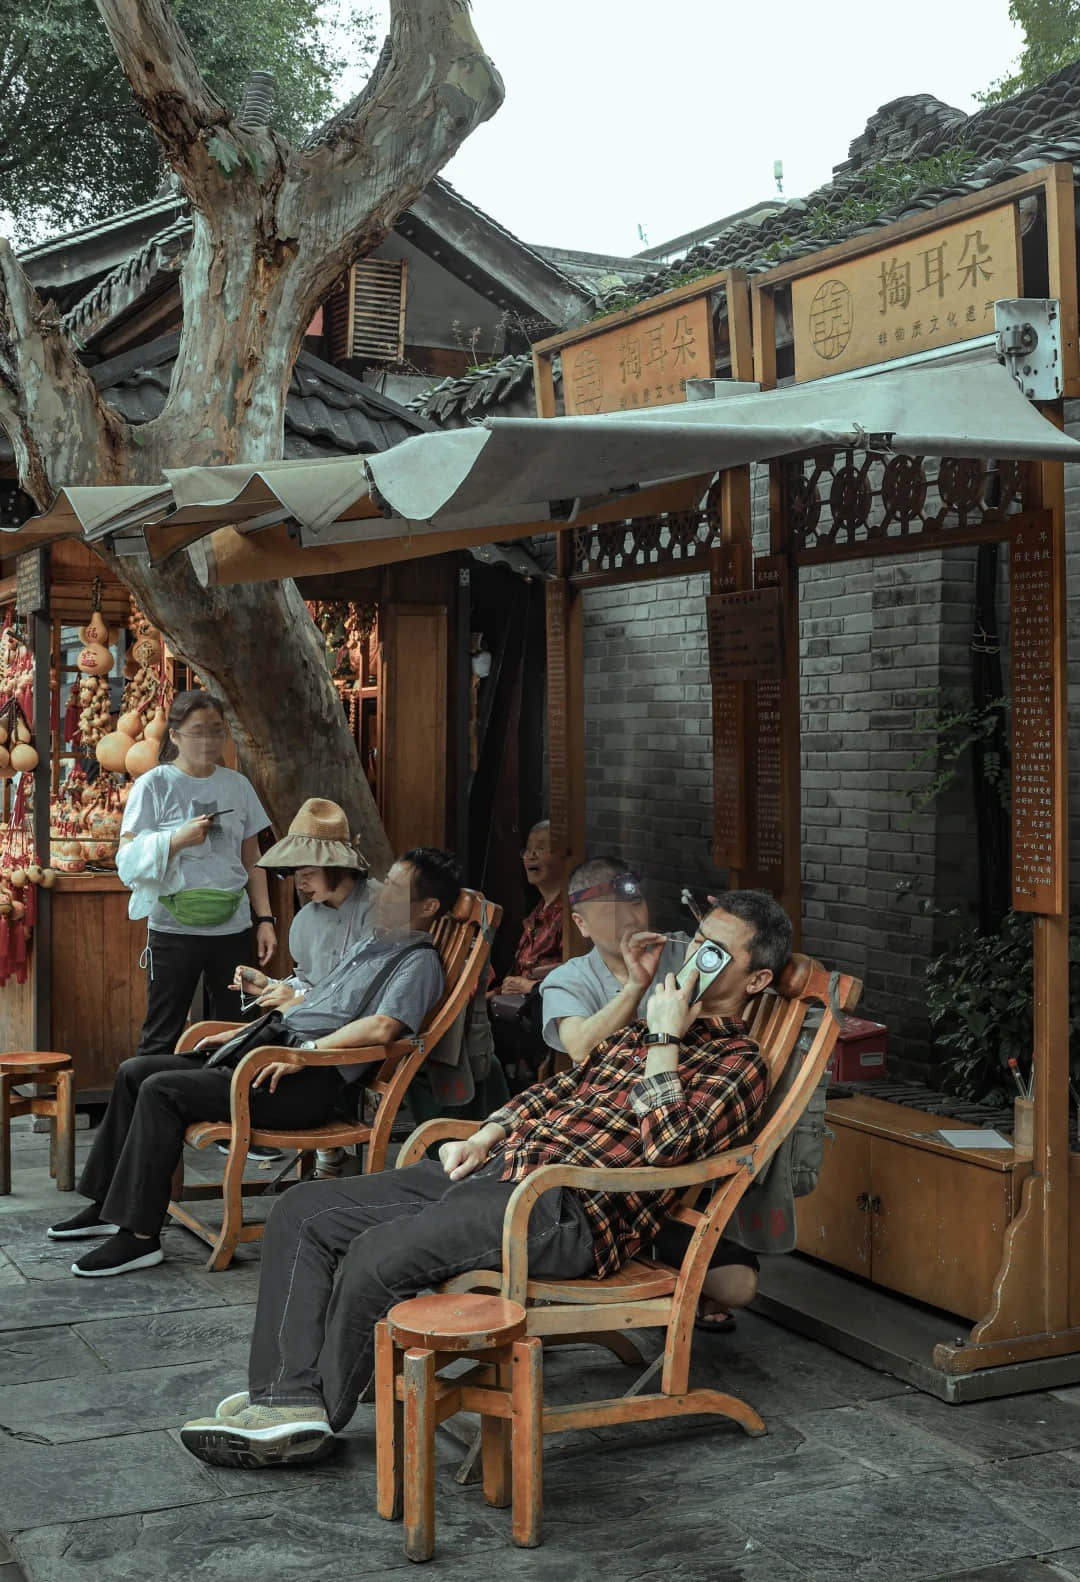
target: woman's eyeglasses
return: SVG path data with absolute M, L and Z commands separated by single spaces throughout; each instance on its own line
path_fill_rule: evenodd
M 184 740 L 195 742 L 221 743 L 227 738 L 227 731 L 223 728 L 218 730 L 204 731 L 195 730 L 174 732 L 174 735 L 180 736 Z

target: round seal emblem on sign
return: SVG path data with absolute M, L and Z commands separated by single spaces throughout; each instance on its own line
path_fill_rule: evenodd
M 834 278 L 822 282 L 811 300 L 808 317 L 808 328 L 811 343 L 815 352 L 824 360 L 834 360 L 844 352 L 851 338 L 854 320 L 854 302 L 850 291 L 843 281 Z

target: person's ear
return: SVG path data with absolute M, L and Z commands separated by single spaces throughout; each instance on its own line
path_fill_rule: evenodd
M 592 936 L 588 926 L 582 914 L 578 911 L 571 911 L 571 919 L 584 939 L 591 940 Z
M 774 975 L 771 969 L 763 968 L 751 973 L 746 980 L 745 993 L 750 997 L 758 995 L 773 983 Z
M 436 918 L 439 912 L 439 903 L 437 899 L 433 898 L 426 898 L 418 903 L 420 914 L 424 921 L 430 923 Z

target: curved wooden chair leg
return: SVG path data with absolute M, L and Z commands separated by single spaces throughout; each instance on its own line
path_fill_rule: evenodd
M 628 1366 L 641 1367 L 647 1359 L 627 1335 L 617 1331 L 598 1333 L 585 1332 L 560 1334 L 542 1337 L 546 1349 L 572 1345 L 583 1345 L 599 1347 L 609 1350 L 619 1360 Z
M 241 1141 L 234 1132 L 222 1180 L 223 1219 L 220 1232 L 205 1266 L 211 1272 L 221 1272 L 229 1266 L 244 1229 L 242 1184 L 248 1149 L 247 1140 Z

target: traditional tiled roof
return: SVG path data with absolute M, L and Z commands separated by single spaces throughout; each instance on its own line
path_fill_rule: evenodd
M 439 425 L 449 422 L 449 427 L 488 416 L 489 410 L 497 408 L 501 416 L 535 415 L 532 382 L 532 354 L 507 355 L 491 366 L 444 380 L 409 403 L 409 409 Z
M 148 298 L 158 283 L 170 284 L 180 272 L 191 233 L 190 220 L 185 217 L 175 221 L 108 274 L 63 316 L 63 326 L 77 342 L 84 344 L 104 326 L 114 322 L 125 309 Z
M 850 145 L 849 158 L 837 167 L 832 181 L 803 198 L 757 220 L 736 222 L 684 256 L 657 269 L 636 285 L 634 294 L 643 300 L 667 290 L 690 270 L 704 272 L 734 267 L 757 273 L 785 260 L 811 255 L 849 236 L 865 233 L 1053 161 L 1080 165 L 1080 64 L 1069 65 L 1034 88 L 969 116 L 929 95 L 905 96 L 880 108 Z M 488 370 L 441 383 L 412 403 L 414 409 L 449 427 L 508 408 L 532 409 L 530 357 L 507 358 Z M 871 221 L 859 217 L 853 200 L 866 200 L 873 192 L 873 168 L 884 160 L 912 162 L 963 150 L 971 157 L 962 174 L 952 184 L 922 187 L 890 210 L 875 213 Z M 821 235 L 821 210 L 831 215 L 828 236 Z
M 379 452 L 434 426 L 417 413 L 410 412 L 377 391 L 306 352 L 301 352 L 291 376 L 286 402 L 284 455 L 289 459 L 328 457 Z M 161 412 L 168 392 L 179 341 L 174 334 L 125 353 L 91 370 L 106 402 L 131 424 L 147 423 Z M 10 442 L 0 434 L 0 462 L 11 458 Z

